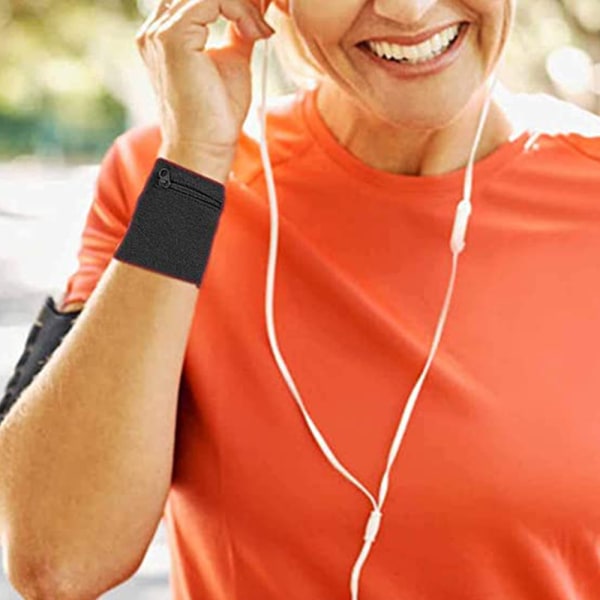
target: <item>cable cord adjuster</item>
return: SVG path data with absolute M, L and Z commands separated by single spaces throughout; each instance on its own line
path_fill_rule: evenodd
M 382 514 L 379 510 L 375 509 L 371 512 L 366 527 L 364 536 L 364 540 L 368 542 L 373 543 L 377 535 L 380 528 Z
M 468 222 L 472 207 L 470 201 L 466 199 L 462 199 L 457 206 L 456 213 L 451 240 L 451 249 L 453 253 L 461 253 L 465 246 L 465 238 Z

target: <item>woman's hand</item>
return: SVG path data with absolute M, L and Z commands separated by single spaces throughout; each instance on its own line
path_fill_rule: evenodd
M 255 40 L 271 35 L 273 31 L 266 23 L 255 0 L 171 0 L 170 7 L 167 0 L 160 0 L 158 6 L 142 26 L 136 36 L 137 45 L 150 74 L 151 81 L 158 99 L 162 139 L 161 156 L 208 176 L 223 181 L 227 178 L 234 155 L 240 132 L 251 103 L 251 84 L 250 61 Z M 221 15 L 228 19 L 227 44 L 219 48 L 205 49 L 210 25 Z

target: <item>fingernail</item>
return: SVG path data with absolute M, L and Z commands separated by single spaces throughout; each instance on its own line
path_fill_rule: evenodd
M 264 37 L 269 37 L 275 33 L 275 30 L 266 23 L 265 21 L 261 21 L 260 23 L 262 34 L 263 32 Z

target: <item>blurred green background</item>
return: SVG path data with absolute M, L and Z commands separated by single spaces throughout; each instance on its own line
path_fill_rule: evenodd
M 0 161 L 25 157 L 69 163 L 93 163 L 99 160 L 114 138 L 129 127 L 152 119 L 155 113 L 154 97 L 134 41 L 135 34 L 157 0 L 0 0 Z M 552 93 L 600 114 L 600 0 L 520 0 L 516 28 L 512 36 L 502 79 L 510 90 Z M 273 69 L 271 88 L 280 92 L 293 89 L 292 83 L 285 80 L 282 69 Z

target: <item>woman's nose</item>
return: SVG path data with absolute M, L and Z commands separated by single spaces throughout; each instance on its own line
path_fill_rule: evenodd
M 436 4 L 439 0 L 374 0 L 374 12 L 378 15 L 382 17 L 405 23 L 419 22 L 430 8 Z

